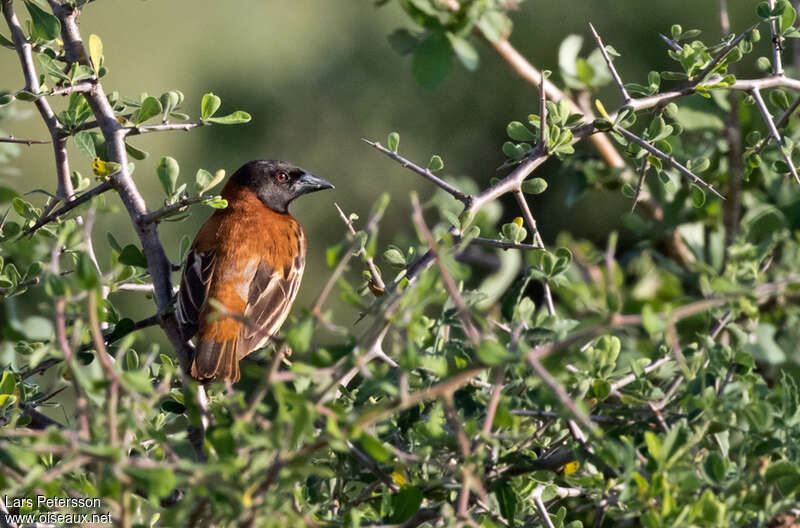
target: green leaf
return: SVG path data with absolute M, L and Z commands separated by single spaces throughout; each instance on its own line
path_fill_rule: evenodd
M 177 161 L 171 157 L 162 157 L 156 167 L 157 174 L 163 188 L 168 197 L 173 195 L 176 185 L 180 170 Z
M 20 90 L 15 94 L 15 98 L 22 101 L 30 102 L 34 101 L 39 97 L 38 95 L 26 90 Z
M 136 488 L 142 490 L 150 496 L 156 498 L 162 498 L 171 493 L 176 484 L 175 474 L 173 470 L 165 467 L 148 468 L 133 466 L 127 466 L 122 470 L 136 482 Z
M 521 187 L 523 192 L 528 194 L 537 195 L 543 193 L 547 189 L 548 185 L 546 181 L 542 178 L 536 177 L 523 182 Z
M 513 121 L 508 124 L 507 129 L 507 133 L 510 138 L 519 141 L 534 141 L 536 137 L 524 124 L 518 121 Z
M 61 25 L 59 20 L 52 14 L 45 11 L 31 1 L 26 0 L 25 4 L 31 18 L 33 24 L 32 37 L 38 39 L 49 41 L 54 40 L 60 36 Z
M 394 153 L 397 153 L 399 145 L 400 139 L 399 133 L 395 132 L 391 132 L 388 136 L 387 143 L 387 148 Z
M 476 351 L 476 354 L 481 363 L 487 365 L 497 365 L 507 363 L 517 358 L 505 347 L 496 341 L 492 340 L 486 340 L 481 343 Z
M 359 439 L 359 440 L 363 450 L 378 462 L 387 462 L 391 457 L 391 452 L 380 440 L 363 431 Z
M 706 475 L 717 485 L 722 484 L 726 472 L 725 461 L 721 455 L 715 451 L 710 453 L 704 460 L 703 465 Z
M 313 320 L 309 318 L 305 318 L 298 324 L 292 326 L 287 333 L 287 342 L 294 353 L 304 354 L 309 350 L 313 334 Z
M 221 105 L 221 99 L 213 93 L 208 93 L 203 96 L 201 103 L 201 118 L 204 122 L 214 115 Z
M 74 139 L 76 145 L 81 153 L 85 155 L 89 159 L 93 159 L 97 158 L 97 154 L 94 140 L 92 132 L 85 131 L 81 131 L 75 134 Z
M 144 99 L 140 108 L 135 112 L 131 118 L 132 123 L 139 124 L 145 122 L 153 117 L 162 113 L 162 106 L 159 100 L 154 97 L 150 96 Z
M 96 74 L 98 73 L 102 65 L 103 51 L 103 44 L 101 38 L 95 34 L 90 34 L 89 39 L 89 57 L 95 73 Z
M 122 373 L 121 380 L 125 385 L 136 392 L 143 394 L 152 394 L 154 391 L 152 383 L 146 371 L 140 370 L 134 371 L 126 371 Z
M 383 253 L 384 259 L 391 264 L 397 267 L 405 267 L 406 263 L 405 257 L 401 251 L 395 248 L 390 248 Z
M 516 526 L 515 519 L 519 500 L 516 493 L 513 488 L 509 479 L 501 479 L 496 485 L 494 491 L 499 507 L 501 515 L 506 519 L 510 526 Z
M 436 172 L 442 169 L 444 165 L 442 158 L 438 155 L 433 155 L 431 158 L 427 168 L 432 172 Z
M 452 48 L 455 54 L 468 71 L 475 71 L 479 64 L 479 56 L 477 51 L 471 43 L 466 39 L 458 36 L 448 31 L 446 34 L 452 46 Z
M 226 208 L 228 204 L 227 200 L 224 199 L 219 196 L 214 196 L 203 201 L 203 205 L 204 204 L 215 209 L 222 209 Z
M 595 379 L 592 385 L 592 389 L 596 397 L 601 401 L 606 399 L 610 395 L 611 391 L 611 384 L 607 380 L 599 379 Z
M 695 208 L 701 208 L 705 204 L 706 200 L 706 195 L 703 189 L 696 184 L 692 184 L 691 189 L 692 203 Z
M 652 457 L 655 461 L 660 463 L 662 461 L 663 457 L 662 443 L 661 442 L 657 435 L 647 430 L 644 434 L 644 438 L 649 452 Z
M 195 176 L 195 186 L 200 196 L 220 183 L 225 176 L 225 170 L 218 170 L 213 176 L 209 171 L 199 168 Z
M 13 373 L 9 370 L 4 370 L 2 375 L 2 379 L 0 379 L 0 394 L 13 394 L 15 389 L 16 383 L 16 379 Z
M 86 290 L 91 290 L 97 288 L 99 285 L 99 276 L 98 271 L 90 257 L 86 252 L 80 252 L 78 255 L 78 259 L 76 269 L 76 276 L 81 287 Z
M 211 117 L 206 120 L 209 122 L 225 125 L 246 123 L 251 120 L 251 116 L 249 113 L 242 111 L 236 111 L 232 113 L 221 117 Z
M 123 264 L 143 268 L 147 268 L 147 261 L 145 256 L 137 246 L 130 244 L 123 248 L 118 258 L 118 261 Z
M 403 485 L 400 490 L 391 497 L 391 504 L 392 514 L 386 521 L 391 524 L 402 524 L 412 517 L 419 509 L 424 497 L 422 490 L 415 486 Z
M 131 158 L 138 160 L 143 160 L 149 158 L 149 153 L 141 150 L 133 146 L 128 143 L 125 143 L 126 151 Z
M 0 46 L 13 50 L 15 50 L 15 48 L 13 42 L 1 34 L 0 35 Z
M 439 85 L 446 76 L 451 68 L 454 51 L 447 36 L 442 31 L 434 31 L 415 49 L 412 59 L 412 73 L 419 84 L 425 88 L 432 89 Z

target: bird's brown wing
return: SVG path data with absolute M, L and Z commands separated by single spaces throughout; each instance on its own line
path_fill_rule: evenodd
M 245 313 L 245 322 L 239 337 L 242 344 L 239 348 L 239 359 L 254 351 L 266 345 L 271 337 L 278 331 L 288 315 L 298 291 L 304 269 L 305 260 L 303 254 L 297 254 L 293 259 L 291 263 L 283 269 L 278 270 L 274 269 L 266 262 L 262 261 L 250 285 Z
M 200 314 L 206 303 L 216 260 L 214 252 L 210 251 L 203 252 L 192 248 L 188 253 L 182 275 L 179 292 L 177 311 L 177 318 L 183 339 L 188 341 L 197 333 Z

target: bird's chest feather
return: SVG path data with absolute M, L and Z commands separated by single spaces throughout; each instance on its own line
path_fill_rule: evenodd
M 251 192 L 237 198 L 234 206 L 219 211 L 206 223 L 198 234 L 194 247 L 200 251 L 213 250 L 215 254 L 214 274 L 209 293 L 209 298 L 215 299 L 230 310 L 243 312 L 252 293 L 251 286 L 257 273 L 271 272 L 285 276 L 302 271 L 302 265 L 298 271 L 297 262 L 302 261 L 305 250 L 305 238 L 301 227 L 291 215 L 276 213 L 265 207 Z

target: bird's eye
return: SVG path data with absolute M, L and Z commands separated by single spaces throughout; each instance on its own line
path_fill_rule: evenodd
M 285 183 L 289 179 L 288 175 L 284 172 L 278 172 L 275 176 L 276 180 L 281 183 Z

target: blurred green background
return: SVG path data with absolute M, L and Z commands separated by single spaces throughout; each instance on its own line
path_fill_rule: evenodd
M 171 155 L 181 163 L 183 181 L 191 181 L 197 168 L 234 170 L 247 159 L 282 157 L 334 182 L 337 190 L 305 197 L 292 207 L 307 231 L 310 253 L 299 305 L 308 306 L 326 278 L 325 248 L 343 238 L 344 228 L 333 206 L 333 202 L 366 218 L 371 204 L 383 190 L 394 198 L 382 225 L 381 247 L 399 232 L 410 232 L 408 191 L 416 189 L 425 197 L 435 189 L 363 143 L 361 137 L 383 140 L 393 129 L 401 133 L 401 153 L 423 164 L 436 152 L 444 158 L 448 175 L 469 176 L 484 188 L 501 163 L 506 124 L 537 110 L 537 90 L 516 77 L 490 46 L 476 41 L 481 55 L 480 69 L 471 74 L 458 65 L 438 88 L 429 91 L 417 85 L 410 72 L 410 58 L 395 54 L 385 38 L 393 29 L 413 26 L 394 1 L 378 9 L 368 0 L 311 0 L 159 1 L 105 0 L 88 4 L 80 23 L 85 40 L 93 32 L 102 37 L 108 74 L 103 81 L 107 91 L 117 90 L 128 98 L 180 88 L 186 95 L 183 109 L 197 118 L 202 94 L 211 90 L 223 99 L 222 114 L 241 108 L 254 117 L 247 125 L 206 127 L 189 132 L 156 133 L 131 139 L 132 144 L 151 153 L 149 159 L 137 163 L 135 178 L 152 209 L 164 200 L 153 168 L 162 155 Z M 569 33 L 585 36 L 583 57 L 594 47 L 588 28 L 589 21 L 623 55 L 615 62 L 626 82 L 645 82 L 648 70 L 675 69 L 657 32 L 668 33 L 671 23 L 702 30 L 706 42 L 717 42 L 721 34 L 717 2 L 617 0 L 611 2 L 526 0 L 512 17 L 516 25 L 510 41 L 538 67 L 557 71 L 557 47 Z M 554 190 L 531 201 L 546 241 L 568 227 L 575 235 L 604 240 L 631 205 L 622 195 L 586 195 L 570 207 L 564 206 L 565 180 L 572 177 L 551 160 L 541 172 Z M 48 146 L 25 147 L 0 176 L 16 190 L 55 189 L 52 154 Z M 211 211 L 198 206 L 188 223 L 162 223 L 161 236 L 173 260 L 181 234 L 192 235 Z M 101 242 L 109 229 L 124 245 L 137 240 L 116 196 L 110 199 L 120 210 L 96 225 L 96 239 Z M 15 54 L 0 48 L 0 89 L 17 90 L 24 85 Z M 5 130 L 19 137 L 47 138 L 46 129 L 33 112 L 28 118 L 4 123 Z M 137 293 L 118 293 L 115 298 L 132 318 L 150 315 L 154 307 Z M 754 2 L 730 2 L 732 30 L 742 30 L 755 21 Z M 72 148 L 73 169 L 90 176 L 90 162 Z M 607 87 L 601 95 L 611 109 L 619 101 L 613 87 Z M 101 263 L 106 262 L 107 250 L 104 243 L 97 244 Z M 32 105 L 17 102 L 17 107 L 32 110 Z

